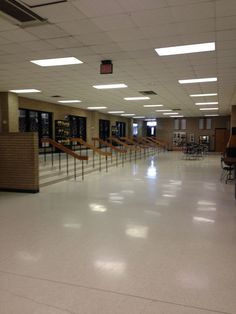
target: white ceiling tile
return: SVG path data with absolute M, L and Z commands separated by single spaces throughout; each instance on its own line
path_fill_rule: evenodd
M 85 15 L 76 8 L 73 4 L 73 1 L 72 3 L 68 2 L 64 3 L 59 3 L 55 5 L 44 6 L 34 9 L 34 12 L 41 16 L 41 17 L 46 18 L 49 22 L 54 23 L 62 22 L 67 21 L 77 20 L 86 18 L 86 15 Z
M 135 24 L 141 27 L 156 26 L 158 27 L 159 24 L 167 24 L 173 21 L 171 13 L 169 8 L 161 8 L 157 10 L 145 11 L 143 11 L 131 12 L 131 17 Z
M 99 32 L 101 33 L 87 33 L 76 36 L 76 39 L 77 37 L 79 41 L 85 45 L 95 45 L 111 43 L 112 41 L 112 40 L 108 34 L 104 32 Z
M 116 15 L 101 17 L 93 18 L 92 21 L 101 29 L 105 31 L 115 30 L 118 29 L 131 28 L 135 27 L 129 14 L 119 14 L 121 15 Z
M 181 22 L 175 23 L 176 27 L 179 27 L 180 30 L 182 35 L 198 33 L 213 32 L 215 31 L 215 20 L 212 18 L 213 19 L 194 20 L 195 21 L 185 22 Z
M 203 2 L 201 3 L 196 3 L 188 5 L 181 6 L 171 7 L 171 11 L 173 18 L 174 16 L 174 21 L 190 21 L 202 19 L 213 18 L 215 17 L 214 3 L 212 2 Z
M 69 22 L 65 22 L 59 23 L 57 25 L 66 32 L 71 35 L 78 35 L 82 34 L 95 33 L 100 31 L 100 29 L 93 23 L 91 19 L 84 19 L 82 20 L 74 20 Z
M 135 11 L 150 10 L 165 7 L 167 6 L 167 4 L 166 0 L 144 0 L 146 1 L 140 0 L 118 0 L 118 2 L 125 10 L 130 11 Z
M 229 16 L 231 16 L 236 15 L 236 1 L 234 0 L 227 0 L 227 2 L 224 0 L 219 0 L 215 2 L 216 10 L 216 17 Z
M 117 1 L 113 0 L 108 0 L 110 1 L 104 0 L 99 0 L 99 3 L 95 0 L 90 1 L 86 0 L 81 0 L 79 1 L 74 3 L 74 7 L 75 6 L 88 17 L 96 17 L 108 15 L 113 15 L 123 13 L 124 10 L 122 8 Z
M 22 29 L 17 29 L 15 30 L 8 30 L 10 31 L 0 33 L 2 37 L 9 40 L 9 41 L 16 42 L 20 42 L 31 41 L 36 39 L 35 36 L 32 35 L 26 31 Z
M 43 24 L 45 25 L 36 26 L 32 27 L 28 27 L 27 30 L 29 32 L 37 37 L 41 39 L 47 39 L 52 38 L 63 37 L 67 35 L 65 32 L 55 25 Z
M 229 30 L 236 29 L 236 20 L 235 16 L 231 16 L 229 17 L 225 17 L 217 18 L 216 21 L 216 30 L 218 31 L 225 30 Z
M 82 47 L 83 45 L 79 40 L 78 38 L 71 36 L 67 36 L 65 37 L 64 37 L 49 39 L 47 42 L 51 45 L 56 48 L 63 48 L 78 47 Z

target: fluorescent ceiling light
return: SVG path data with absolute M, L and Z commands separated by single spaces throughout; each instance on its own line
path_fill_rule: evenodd
M 182 84 L 200 83 L 209 82 L 213 82 L 217 81 L 217 77 L 214 77 L 210 78 L 204 78 L 194 79 L 190 79 L 178 80 L 179 83 Z
M 190 97 L 203 97 L 216 96 L 219 94 L 215 93 L 209 93 L 207 94 L 191 94 Z
M 17 93 L 38 93 L 42 91 L 35 89 L 22 89 L 20 90 L 9 90 L 10 92 Z
M 210 117 L 219 116 L 219 114 L 206 114 L 203 116 Z
M 145 118 L 145 116 L 134 116 L 135 119 L 141 119 Z
M 113 89 L 120 88 L 124 88 L 129 87 L 125 84 L 106 84 L 104 85 L 93 85 L 94 88 L 99 89 Z
M 195 105 L 218 105 L 218 102 L 198 102 L 200 103 L 195 103 Z
M 177 115 L 171 116 L 170 114 L 170 117 L 177 118 L 181 118 L 185 116 L 181 115 L 175 116 Z
M 154 110 L 157 112 L 169 112 L 173 110 L 168 109 L 160 109 L 158 110 Z
M 142 97 L 143 96 L 139 97 L 127 97 L 123 99 L 128 100 L 146 100 L 151 98 L 146 96 Z
M 80 100 L 61 100 L 57 102 L 61 103 L 79 103 L 82 101 Z
M 107 113 L 114 114 L 118 114 L 126 112 L 124 111 L 110 111 Z
M 149 118 L 145 119 L 145 121 L 156 121 L 156 119 L 154 118 Z
M 164 112 L 163 115 L 178 115 L 178 113 L 174 112 Z
M 162 107 L 163 105 L 164 104 L 160 104 L 156 105 L 143 105 L 143 107 Z
M 87 107 L 87 109 L 92 110 L 102 109 L 106 109 L 108 107 L 102 106 L 97 106 L 93 107 Z
M 55 58 L 51 59 L 33 60 L 29 61 L 37 65 L 44 67 L 57 66 L 70 65 L 75 64 L 79 64 L 84 63 L 78 59 L 74 57 L 67 57 L 63 58 Z
M 135 116 L 135 114 L 131 114 L 126 113 L 122 114 L 120 115 L 122 116 Z
M 215 108 L 200 108 L 199 110 L 205 111 L 208 110 L 216 110 L 220 109 L 217 107 L 213 107 Z
M 188 45 L 176 46 L 161 48 L 156 48 L 155 50 L 159 56 L 177 55 L 182 54 L 196 53 L 200 52 L 215 51 L 215 42 L 211 42 L 207 43 L 195 44 Z

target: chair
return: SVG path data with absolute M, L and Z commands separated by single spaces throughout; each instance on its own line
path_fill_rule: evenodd
M 224 161 L 224 157 L 221 157 L 221 165 L 222 171 L 221 175 L 220 180 L 221 181 L 225 180 L 226 185 L 229 180 L 234 180 L 233 176 L 233 172 L 234 168 L 233 166 L 225 163 Z

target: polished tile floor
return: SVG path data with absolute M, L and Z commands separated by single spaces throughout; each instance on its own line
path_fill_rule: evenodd
M 133 314 L 187 314 L 236 313 L 236 204 L 233 193 L 234 185 L 219 183 L 220 171 L 219 155 L 208 156 L 202 160 L 183 160 L 181 153 L 169 153 L 161 154 L 157 157 L 126 164 L 124 168 L 111 168 L 108 173 L 88 175 L 84 182 L 67 181 L 41 189 L 41 193 L 32 195 L 11 193 L 0 193 L 0 314 Z

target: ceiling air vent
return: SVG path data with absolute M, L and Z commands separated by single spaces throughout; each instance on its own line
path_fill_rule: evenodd
M 171 110 L 175 111 L 181 111 L 181 109 L 179 108 L 175 108 Z
M 156 95 L 158 94 L 153 91 L 139 91 L 139 93 L 141 93 L 143 95 Z
M 61 98 L 63 96 L 57 95 L 54 95 L 50 97 L 54 98 Z
M 18 1 L 14 0 L 0 0 L 0 12 L 16 20 L 21 23 L 36 22 L 44 22 L 45 20 L 24 5 Z

